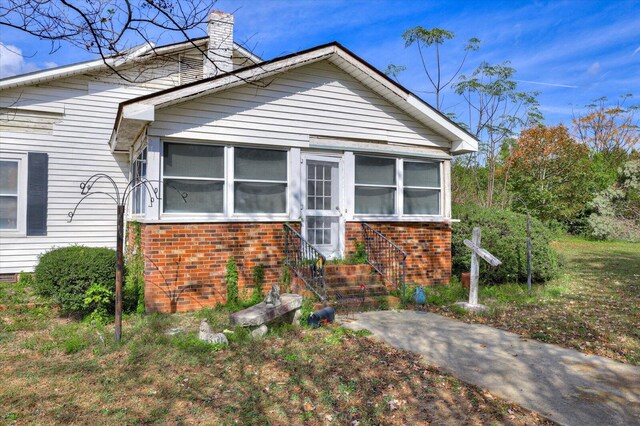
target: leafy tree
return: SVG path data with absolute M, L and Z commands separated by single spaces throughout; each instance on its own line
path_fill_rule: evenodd
M 588 219 L 594 237 L 602 239 L 617 239 L 640 242 L 640 159 L 635 159 L 627 162 L 621 167 L 617 181 L 607 189 L 597 194 L 592 201 L 592 205 L 595 211 Z
M 515 135 L 518 129 L 542 121 L 542 115 L 538 109 L 537 92 L 526 92 L 518 90 L 518 84 L 513 77 L 517 71 L 507 63 L 492 65 L 484 62 L 468 76 L 462 75 L 459 81 L 453 86 L 456 93 L 463 97 L 467 108 L 468 130 L 481 141 L 479 153 L 460 161 L 466 162 L 466 167 L 475 173 L 480 170 L 483 163 L 487 168 L 486 195 L 481 203 L 488 207 L 494 205 L 494 195 L 496 191 L 496 176 L 503 148 L 503 144 L 509 142 Z M 476 192 L 479 194 L 484 191 L 476 174 Z
M 565 222 L 574 218 L 584 209 L 592 197 L 591 164 L 589 160 L 589 150 L 587 146 L 574 140 L 570 135 L 568 129 L 562 125 L 549 127 L 539 125 L 523 130 L 507 158 L 504 172 L 509 174 L 508 186 L 512 193 L 525 202 L 531 213 L 544 221 L 559 220 Z M 517 201 L 513 206 L 518 206 Z
M 640 106 L 625 106 L 626 101 L 632 98 L 631 93 L 620 97 L 614 105 L 609 104 L 606 96 L 595 100 L 590 104 L 586 106 L 587 110 L 584 114 L 574 118 L 573 123 L 574 132 L 577 138 L 584 143 L 589 145 L 594 156 L 601 159 L 605 169 L 616 171 L 627 158 L 632 151 L 640 149 L 640 129 L 639 122 L 635 115 Z
M 436 105 L 436 109 L 441 110 L 442 91 L 448 87 L 459 74 L 467 58 L 469 52 L 478 50 L 480 42 L 477 38 L 470 38 L 464 48 L 464 55 L 455 72 L 448 76 L 443 76 L 442 67 L 442 62 L 440 54 L 441 47 L 446 41 L 454 38 L 455 36 L 453 32 L 439 28 L 427 29 L 421 26 L 417 26 L 406 31 L 402 36 L 405 41 L 405 47 L 416 45 L 418 50 L 424 71 L 428 79 L 434 90 Z M 435 58 L 434 62 L 435 70 L 430 71 L 428 61 L 426 58 L 426 50 L 433 46 Z M 391 65 L 388 69 L 397 66 Z

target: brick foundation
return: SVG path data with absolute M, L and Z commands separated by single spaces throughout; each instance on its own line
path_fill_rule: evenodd
M 423 285 L 444 284 L 448 283 L 451 277 L 451 226 L 445 223 L 415 222 L 370 222 L 370 226 L 381 233 L 405 251 L 408 255 L 407 260 L 406 282 Z M 360 222 L 347 222 L 346 227 L 346 249 L 347 253 L 355 251 L 355 241 L 362 241 L 362 227 Z
M 224 283 L 225 267 L 230 256 L 234 257 L 238 266 L 240 294 L 250 295 L 253 287 L 252 270 L 256 264 L 266 265 L 264 291 L 279 283 L 284 253 L 284 235 L 282 222 L 270 223 L 246 223 L 141 224 L 142 249 L 145 255 L 145 304 L 147 312 L 186 312 L 214 306 L 226 301 L 226 287 Z M 407 281 L 428 285 L 448 282 L 451 276 L 451 229 L 448 224 L 434 223 L 371 223 L 372 227 L 382 233 L 409 253 L 407 260 Z M 360 222 L 347 222 L 346 227 L 346 252 L 354 252 L 354 243 L 362 238 Z
M 250 295 L 253 287 L 252 268 L 260 263 L 266 265 L 264 291 L 279 282 L 281 266 L 284 255 L 284 242 L 283 223 L 257 223 L 168 224 L 143 224 L 141 229 L 142 241 L 142 248 L 145 254 L 145 304 L 147 312 L 185 312 L 213 306 L 226 301 L 226 287 L 224 281 L 226 270 L 226 263 L 231 255 L 236 259 L 239 275 L 239 292 Z

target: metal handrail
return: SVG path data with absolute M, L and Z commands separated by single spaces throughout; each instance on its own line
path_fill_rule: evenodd
M 285 262 L 293 271 L 320 300 L 321 302 L 326 303 L 327 296 L 325 270 L 326 258 L 296 230 L 288 224 L 283 225 L 285 236 Z
M 367 261 L 385 280 L 396 288 L 401 290 L 403 301 L 405 298 L 406 261 L 407 253 L 381 233 L 373 228 L 367 223 L 362 222 L 362 233 L 363 241 L 367 255 Z

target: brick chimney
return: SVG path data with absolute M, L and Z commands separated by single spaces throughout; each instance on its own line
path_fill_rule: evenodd
M 204 59 L 203 73 L 204 78 L 211 77 L 232 71 L 233 67 L 232 59 L 233 51 L 233 34 L 234 18 L 232 14 L 216 11 L 212 11 L 209 16 L 207 27 L 207 31 L 209 38 L 207 53 L 207 58 Z

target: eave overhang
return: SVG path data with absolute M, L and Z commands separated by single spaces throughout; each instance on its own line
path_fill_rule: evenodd
M 451 143 L 450 154 L 455 155 L 476 152 L 478 148 L 478 139 L 418 97 L 374 68 L 338 43 L 334 42 L 328 44 L 239 69 L 229 73 L 183 85 L 129 100 L 120 104 L 110 143 L 112 151 L 127 151 L 134 140 L 131 136 L 137 136 L 141 130 L 152 121 L 156 110 L 242 85 L 256 83 L 268 77 L 323 60 L 327 60 L 400 109 L 426 126 L 440 134 Z

